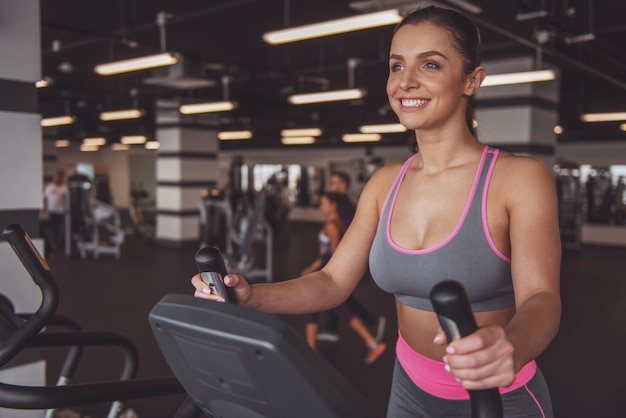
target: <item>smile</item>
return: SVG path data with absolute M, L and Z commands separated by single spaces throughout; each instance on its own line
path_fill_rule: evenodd
M 431 100 L 421 99 L 401 99 L 400 101 L 402 106 L 409 107 L 419 107 L 424 105 L 430 101 Z

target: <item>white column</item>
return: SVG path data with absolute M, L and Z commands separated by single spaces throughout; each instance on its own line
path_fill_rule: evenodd
M 199 240 L 199 205 L 202 193 L 205 189 L 216 186 L 219 174 L 218 156 L 217 115 L 186 116 L 178 112 L 178 101 L 160 101 L 157 105 L 157 125 L 156 136 L 160 144 L 157 162 L 157 226 L 156 237 L 160 244 L 176 246 L 197 245 Z
M 33 239 L 40 252 L 44 252 L 42 242 L 39 236 L 39 212 L 42 205 L 42 136 L 38 111 L 35 83 L 40 77 L 40 41 L 39 0 L 0 0 L 0 14 L 3 18 L 0 27 L 0 56 L 4 57 L 0 62 L 0 147 L 0 225 L 2 229 L 11 224 L 20 223 Z M 10 298 L 18 312 L 33 312 L 39 305 L 41 299 L 40 292 L 2 235 L 0 239 L 0 280 L 2 284 L 1 292 Z M 45 369 L 38 355 L 27 357 L 18 355 L 12 364 L 0 370 L 0 379 L 6 383 L 33 385 L 45 385 Z M 0 409 L 0 417 L 42 417 L 42 411 L 20 411 Z
M 557 78 L 553 81 L 486 87 L 482 87 L 476 97 L 475 116 L 478 123 L 478 137 L 482 142 L 514 153 L 530 155 L 542 159 L 551 166 L 555 157 L 557 138 L 553 130 L 558 121 L 559 86 L 560 82 L 556 68 Z M 489 74 L 529 71 L 535 69 L 535 57 L 522 57 L 504 60 L 484 62 Z

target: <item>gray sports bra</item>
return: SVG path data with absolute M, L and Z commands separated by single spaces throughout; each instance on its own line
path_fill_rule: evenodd
M 406 172 L 415 155 L 411 156 L 405 163 L 393 184 L 386 198 L 375 237 L 370 251 L 369 266 L 374 280 L 381 289 L 395 295 L 399 301 L 408 306 L 423 310 L 433 311 L 429 296 L 431 288 L 441 280 L 451 279 L 459 281 L 465 286 L 474 311 L 487 311 L 507 308 L 514 305 L 510 260 L 495 247 L 488 232 L 485 208 L 488 186 L 498 153 L 497 149 L 485 147 L 474 180 L 465 208 L 455 229 L 446 239 L 435 247 L 419 250 L 411 250 L 402 248 L 393 242 L 389 230 L 390 221 L 398 191 L 402 184 Z

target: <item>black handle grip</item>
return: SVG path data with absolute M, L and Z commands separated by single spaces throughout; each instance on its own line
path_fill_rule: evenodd
M 476 331 L 477 326 L 466 291 L 461 283 L 451 280 L 445 280 L 432 287 L 430 295 L 431 302 L 439 320 L 441 326 L 449 342 L 466 336 Z M 497 388 L 480 390 L 469 390 L 473 418 L 503 418 L 503 413 L 501 397 Z
M 54 281 L 49 267 L 38 251 L 35 247 L 30 237 L 20 224 L 13 224 L 6 227 L 3 232 L 4 237 L 9 243 L 20 260 L 29 273 L 33 280 L 39 287 L 54 286 Z
M 203 280 L 207 284 L 218 294 L 222 296 L 226 302 L 236 303 L 236 297 L 233 289 L 224 284 L 223 279 L 228 273 L 225 265 L 223 256 L 219 248 L 212 246 L 207 246 L 198 250 L 194 258 L 199 272 Z
M 40 305 L 36 312 L 7 339 L 0 343 L 0 366 L 4 365 L 22 350 L 46 325 L 54 315 L 57 308 L 59 299 L 58 290 L 54 281 L 49 267 L 37 250 L 29 236 L 20 224 L 13 224 L 3 229 L 3 234 L 35 283 L 41 289 L 42 299 Z

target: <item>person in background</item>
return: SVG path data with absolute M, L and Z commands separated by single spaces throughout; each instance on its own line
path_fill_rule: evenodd
M 326 192 L 320 198 L 320 210 L 327 221 L 318 235 L 318 257 L 307 267 L 300 274 L 305 275 L 319 270 L 324 267 L 337 247 L 344 231 L 344 226 L 339 217 L 338 209 L 341 195 L 336 193 Z M 338 318 L 346 322 L 363 340 L 367 348 L 365 363 L 370 364 L 374 363 L 386 349 L 386 344 L 378 341 L 374 338 L 360 318 L 353 313 L 344 303 L 333 309 Z M 309 313 L 307 316 L 305 333 L 307 341 L 313 350 L 317 350 L 318 313 Z
M 471 416 L 468 390 L 499 388 L 505 416 L 550 418 L 554 416 L 548 387 L 535 360 L 551 342 L 558 331 L 561 313 L 560 284 L 561 248 L 555 187 L 551 169 L 537 158 L 515 155 L 480 143 L 473 130 L 470 98 L 478 91 L 487 73 L 482 62 L 480 35 L 477 26 L 461 12 L 430 5 L 410 13 L 397 25 L 391 41 L 386 95 L 401 124 L 414 133 L 413 154 L 402 164 L 388 164 L 375 172 L 362 191 L 353 220 L 327 264 L 322 269 L 291 280 L 250 285 L 242 275 L 226 275 L 225 284 L 233 289 L 240 305 L 272 313 L 303 314 L 330 309 L 346 301 L 368 269 L 380 288 L 395 295 L 398 326 L 396 357 L 387 415 L 392 418 Z M 433 285 L 449 278 L 460 282 L 466 288 L 479 330 L 463 338 L 447 342 L 428 298 Z M 192 279 L 196 297 L 219 300 L 197 274 Z
M 350 224 L 354 216 L 356 208 L 348 194 L 350 189 L 351 179 L 348 173 L 339 170 L 335 170 L 330 172 L 327 190 L 339 194 L 339 216 L 346 229 Z M 386 318 L 383 316 L 377 316 L 372 313 L 352 294 L 347 300 L 346 304 L 350 310 L 360 317 L 366 324 L 378 342 L 383 340 Z M 324 330 L 318 333 L 318 339 L 322 341 L 337 342 L 340 337 L 338 331 L 338 318 L 334 311 L 328 311 L 326 324 Z
M 63 172 L 56 172 L 53 176 L 52 181 L 45 186 L 44 191 L 44 201 L 43 206 L 48 218 L 51 231 L 51 250 L 54 250 L 61 245 L 63 237 L 62 228 L 64 223 L 67 188 L 64 183 Z

